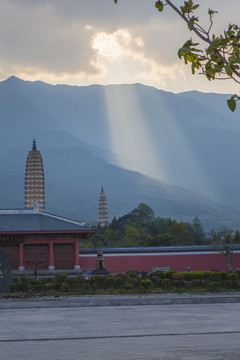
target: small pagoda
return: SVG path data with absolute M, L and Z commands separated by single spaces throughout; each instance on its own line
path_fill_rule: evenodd
M 42 212 L 45 208 L 45 194 L 44 171 L 42 158 L 40 153 L 37 149 L 36 142 L 34 138 L 31 152 L 30 150 L 26 161 L 25 182 L 25 209 L 33 209 L 36 202 Z
M 103 186 L 99 197 L 99 224 L 101 227 L 105 227 L 108 226 L 108 211 L 106 195 L 104 191 Z

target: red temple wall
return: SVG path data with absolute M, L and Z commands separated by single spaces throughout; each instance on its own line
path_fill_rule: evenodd
M 189 265 L 192 271 L 207 271 L 211 270 L 224 271 L 228 271 L 227 260 L 223 254 L 211 252 L 207 253 L 201 253 L 197 254 L 192 252 L 190 253 L 156 253 L 149 254 L 145 253 L 139 254 L 104 254 L 104 266 L 112 273 L 124 273 L 130 270 L 137 270 L 141 271 L 152 272 L 152 268 L 157 267 L 168 267 L 172 270 L 179 271 L 187 271 Z M 89 254 L 80 254 L 79 261 L 82 269 L 96 269 L 96 263 L 97 255 Z M 233 269 L 240 268 L 240 253 L 238 252 L 233 255 Z

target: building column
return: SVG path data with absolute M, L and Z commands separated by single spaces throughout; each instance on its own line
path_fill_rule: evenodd
M 75 239 L 75 244 L 74 249 L 75 255 L 75 259 L 74 264 L 75 262 L 74 268 L 75 270 L 79 270 L 80 269 L 79 260 L 79 239 L 77 239 L 79 238 Z
M 25 269 L 24 266 L 24 247 L 23 243 L 20 243 L 19 246 L 19 268 L 18 266 L 19 271 L 23 271 Z
M 55 269 L 54 262 L 54 255 L 53 242 L 54 241 L 50 240 L 49 245 L 49 264 L 48 268 L 49 270 L 53 270 Z

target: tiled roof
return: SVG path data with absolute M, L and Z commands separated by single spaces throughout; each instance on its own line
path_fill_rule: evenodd
M 76 221 L 55 215 L 44 212 L 34 212 L 34 210 L 0 210 L 0 232 L 7 232 L 11 233 L 16 232 L 69 232 L 85 232 L 93 231 L 92 229 L 87 227 L 83 226 L 81 222 Z

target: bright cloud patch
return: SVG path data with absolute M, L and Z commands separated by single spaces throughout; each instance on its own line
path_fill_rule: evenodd
M 150 58 L 146 53 L 144 47 L 144 41 L 139 37 L 135 38 L 127 29 L 122 29 L 112 33 L 100 32 L 95 35 L 92 43 L 93 49 L 98 52 L 98 64 L 102 69 L 104 78 L 110 83 L 120 83 L 124 82 L 128 83 L 141 82 L 154 86 L 161 84 L 161 87 L 164 88 L 169 80 L 177 80 L 180 75 L 184 77 L 183 70 L 179 64 L 170 66 L 164 65 Z

